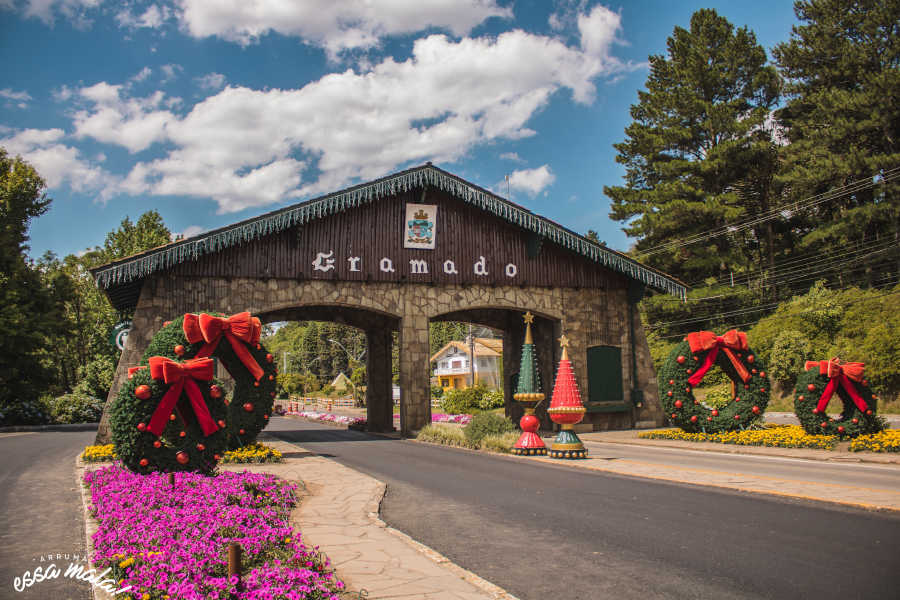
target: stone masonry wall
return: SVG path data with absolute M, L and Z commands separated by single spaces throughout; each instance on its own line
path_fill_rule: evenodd
M 309 280 L 229 278 L 193 278 L 162 274 L 145 281 L 134 316 L 132 329 L 119 362 L 115 379 L 107 401 L 107 409 L 127 374 L 127 368 L 138 363 L 147 343 L 164 322 L 184 313 L 206 310 L 231 314 L 247 310 L 265 320 L 268 314 L 306 306 L 312 307 L 333 307 L 336 312 L 343 307 L 367 311 L 378 318 L 373 323 L 399 322 L 401 409 L 401 429 L 404 434 L 413 433 L 431 420 L 428 320 L 445 314 L 476 309 L 504 309 L 523 313 L 528 310 L 549 321 L 541 335 L 541 366 L 548 405 L 552 387 L 553 362 L 559 355 L 556 348 L 548 348 L 551 338 L 564 332 L 570 339 L 570 355 L 583 399 L 588 397 L 586 347 L 601 344 L 621 347 L 623 362 L 623 379 L 627 399 L 631 384 L 631 356 L 625 288 L 609 290 L 497 286 L 404 284 Z M 594 428 L 629 428 L 640 422 L 661 424 L 662 416 L 656 392 L 655 379 L 643 330 L 637 320 L 636 333 L 639 387 L 645 391 L 644 408 L 626 413 L 591 415 Z M 105 411 L 98 435 L 99 442 L 109 438 Z M 504 351 L 513 359 L 521 350 L 514 346 Z M 503 360 L 505 365 L 519 367 L 516 360 Z M 387 335 L 391 332 L 371 330 L 366 333 Z M 513 335 L 506 338 L 518 340 L 520 336 Z M 505 370 L 508 379 L 513 373 Z

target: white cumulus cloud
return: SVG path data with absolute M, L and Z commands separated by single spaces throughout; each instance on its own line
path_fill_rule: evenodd
M 576 103 L 590 103 L 596 92 L 596 80 L 629 69 L 609 53 L 620 17 L 599 5 L 581 23 L 582 40 L 570 46 L 557 38 L 513 30 L 494 37 L 452 39 L 437 33 L 416 41 L 409 59 L 399 62 L 388 56 L 370 68 L 331 73 L 296 89 L 257 89 L 229 86 L 175 115 L 173 100 L 159 92 L 143 98 L 129 97 L 127 88 L 102 82 L 79 90 L 80 98 L 87 106 L 75 113 L 75 134 L 140 152 L 156 144 L 166 145 L 162 157 L 136 163 L 122 183 L 122 189 L 131 194 L 191 196 L 214 199 L 223 213 L 329 192 L 361 180 L 375 178 L 403 166 L 427 161 L 454 162 L 477 146 L 499 140 L 513 140 L 535 135 L 527 123 L 558 93 L 569 93 Z M 553 172 L 546 166 L 513 173 L 516 188 L 535 194 L 553 182 Z
M 64 137 L 63 130 L 54 128 L 46 130 L 28 129 L 21 130 L 8 137 L 0 139 L 0 146 L 4 146 L 11 155 L 19 155 L 32 164 L 45 181 L 50 189 L 66 184 L 74 191 L 83 193 L 96 192 L 100 194 L 101 199 L 106 199 L 115 193 L 117 185 L 117 178 L 101 168 L 84 159 L 78 149 L 61 142 Z
M 346 49 L 372 48 L 385 36 L 412 33 L 431 27 L 446 29 L 458 36 L 464 35 L 489 17 L 512 17 L 512 9 L 498 6 L 495 0 L 384 0 L 376 2 L 369 0 L 305 0 L 301 2 L 285 2 L 278 0 L 221 0 L 215 3 L 204 0 L 179 0 L 178 16 L 184 29 L 191 35 L 198 38 L 215 36 L 244 45 L 249 44 L 270 32 L 299 37 L 310 44 L 325 48 L 332 56 Z
M 555 180 L 555 176 L 549 166 L 545 164 L 537 168 L 520 170 L 513 171 L 509 176 L 509 185 L 511 189 L 524 191 L 531 195 L 535 195 L 551 185 Z
M 216 91 L 222 89 L 226 83 L 226 78 L 224 74 L 213 72 L 200 77 L 195 78 L 195 80 L 201 88 Z
M 148 28 L 155 29 L 161 27 L 170 17 L 172 13 L 172 9 L 166 6 L 162 6 L 155 4 L 151 4 L 144 12 L 139 15 L 132 13 L 128 8 L 124 8 L 116 14 L 116 19 L 120 26 L 131 29 L 142 28 Z
M 165 97 L 164 92 L 158 91 L 145 98 L 122 98 L 123 87 L 102 82 L 89 87 L 81 88 L 79 92 L 79 98 L 92 104 L 90 109 L 79 110 L 74 114 L 75 135 L 81 138 L 89 137 L 99 141 L 123 146 L 133 153 L 146 149 L 155 142 L 165 139 L 167 125 L 177 119 L 171 111 L 160 109 L 164 105 Z

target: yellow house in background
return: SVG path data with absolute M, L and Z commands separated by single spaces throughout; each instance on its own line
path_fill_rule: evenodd
M 502 339 L 484 338 L 474 338 L 474 368 L 470 361 L 470 347 L 466 342 L 458 341 L 451 341 L 432 356 L 430 360 L 435 364 L 432 380 L 432 385 L 439 386 L 445 390 L 454 389 L 465 389 L 471 385 L 473 369 L 475 383 L 482 383 L 490 388 L 500 388 L 500 361 L 502 361 L 503 345 Z

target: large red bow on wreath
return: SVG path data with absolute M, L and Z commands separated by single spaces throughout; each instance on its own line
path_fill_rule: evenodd
M 865 364 L 860 362 L 842 363 L 837 357 L 830 360 L 814 361 L 807 361 L 805 367 L 807 371 L 813 368 L 818 368 L 820 375 L 828 376 L 829 380 L 818 402 L 817 407 L 818 412 L 824 412 L 833 394 L 837 389 L 839 385 L 846 391 L 860 411 L 865 412 L 870 408 L 857 391 L 852 381 L 861 382 L 863 379 Z
M 163 381 L 171 386 L 162 399 L 153 414 L 147 429 L 158 436 L 162 434 L 171 414 L 183 392 L 187 394 L 204 436 L 208 436 L 218 430 L 218 425 L 214 422 L 200 390 L 194 380 L 209 381 L 213 380 L 213 361 L 208 358 L 194 359 L 181 363 L 156 355 L 148 360 L 151 378 Z
M 695 353 L 709 351 L 702 365 L 688 380 L 690 385 L 695 386 L 700 383 L 705 375 L 713 365 L 720 349 L 727 355 L 738 374 L 745 383 L 750 379 L 750 373 L 733 351 L 747 351 L 748 347 L 746 333 L 731 329 L 722 336 L 717 336 L 714 332 L 706 331 L 695 332 L 687 335 L 691 351 Z
M 259 342 L 261 331 L 261 324 L 258 318 L 252 317 L 249 312 L 242 312 L 226 318 L 218 317 L 204 313 L 197 315 L 188 313 L 184 315 L 183 330 L 188 341 L 192 344 L 202 341 L 207 342 L 197 354 L 197 358 L 208 357 L 214 352 L 223 335 L 227 338 L 237 356 L 257 381 L 263 376 L 264 372 L 244 344 L 255 344 Z

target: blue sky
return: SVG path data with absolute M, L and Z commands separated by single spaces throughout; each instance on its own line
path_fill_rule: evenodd
M 630 108 L 647 77 L 646 56 L 665 52 L 665 41 L 676 25 L 686 27 L 694 10 L 711 6 L 737 26 L 748 25 L 766 49 L 788 38 L 795 19 L 790 0 L 696 2 L 651 0 L 628 2 L 461 0 L 308 0 L 301 2 L 258 0 L 115 2 L 100 0 L 0 0 L 0 49 L 5 71 L 0 84 L 0 146 L 31 161 L 47 180 L 52 209 L 31 224 L 31 257 L 51 250 L 61 256 L 95 246 L 128 215 L 134 220 L 147 209 L 158 209 L 171 231 L 189 236 L 428 161 L 505 196 L 508 173 L 512 200 L 581 233 L 593 228 L 613 248 L 626 250 L 631 242 L 610 219 L 603 186 L 622 182 L 612 143 L 623 141 Z

